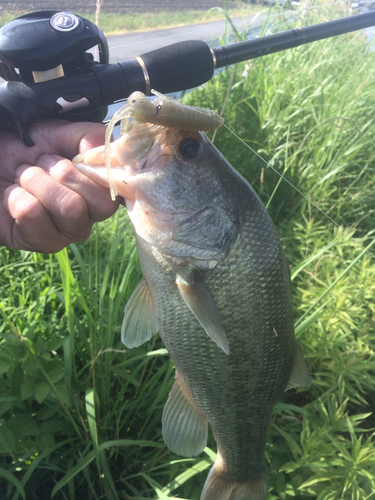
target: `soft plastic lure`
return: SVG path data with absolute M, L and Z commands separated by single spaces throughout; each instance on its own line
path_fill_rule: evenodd
M 116 123 L 121 120 L 120 135 L 122 136 L 133 126 L 138 123 L 149 123 L 157 126 L 154 130 L 150 128 L 150 137 L 151 141 L 159 127 L 164 127 L 182 130 L 201 131 L 213 131 L 220 127 L 224 122 L 223 118 L 212 110 L 192 106 L 184 105 L 177 100 L 153 90 L 151 92 L 157 97 L 151 102 L 144 93 L 136 91 L 130 95 L 125 105 L 115 113 L 108 125 L 105 136 L 105 160 L 108 173 L 112 199 L 114 200 L 117 192 L 111 171 L 110 160 L 110 141 L 113 129 Z

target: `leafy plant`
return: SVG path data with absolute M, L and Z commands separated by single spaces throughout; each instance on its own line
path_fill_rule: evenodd
M 240 65 L 234 70 L 227 70 L 185 98 L 188 103 L 219 110 L 228 93 L 224 114 L 227 127 L 219 130 L 214 143 L 237 169 L 250 180 L 272 214 L 290 262 L 293 282 L 297 336 L 312 373 L 312 388 L 288 391 L 275 409 L 266 454 L 269 475 L 269 499 L 367 500 L 375 491 L 374 413 L 375 399 L 375 291 L 374 233 L 374 160 L 371 128 L 374 103 L 374 53 L 369 52 L 362 36 L 358 33 L 319 42 Z M 46 498 L 122 499 L 179 498 L 198 500 L 207 471 L 215 459 L 212 435 L 203 456 L 184 460 L 168 451 L 161 437 L 161 413 L 174 377 L 174 368 L 159 340 L 129 351 L 119 342 L 123 308 L 140 277 L 133 235 L 126 215 L 123 211 L 94 229 L 92 238 L 52 257 L 0 248 L 0 390 L 0 498 L 8 500 Z M 303 24 L 322 21 L 309 13 Z M 280 181 L 280 174 L 303 193 L 304 197 L 285 181 Z M 253 147 L 267 162 L 246 147 Z M 321 210 L 337 222 L 333 224 Z

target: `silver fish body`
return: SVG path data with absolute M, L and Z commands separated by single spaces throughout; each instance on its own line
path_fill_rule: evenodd
M 217 459 L 208 477 L 202 495 L 202 500 L 265 500 L 267 492 L 267 476 L 264 454 L 272 409 L 287 388 L 310 384 L 310 376 L 294 336 L 290 274 L 284 252 L 272 222 L 260 200 L 249 184 L 235 171 L 202 133 L 161 128 L 146 153 L 134 163 L 126 152 L 150 125 L 138 125 L 111 147 L 115 165 L 122 158 L 121 172 L 115 173 L 119 194 L 123 194 L 136 234 L 139 256 L 144 277 L 126 306 L 122 335 L 124 342 L 130 347 L 140 345 L 158 331 L 175 364 L 176 379 L 163 412 L 163 436 L 170 450 L 185 456 L 196 455 L 204 449 L 207 439 L 207 423 L 211 425 L 218 449 Z M 95 179 L 98 175 L 94 165 L 102 165 L 102 152 L 87 157 L 80 155 L 75 161 L 78 167 Z M 101 182 L 105 184 L 105 168 Z

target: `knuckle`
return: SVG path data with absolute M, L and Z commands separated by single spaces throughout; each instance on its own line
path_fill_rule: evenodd
M 74 183 L 76 174 L 75 168 L 69 160 L 65 159 L 60 159 L 62 160 L 57 161 L 53 167 L 53 178 L 63 185 L 69 185 L 72 183 Z
M 90 214 L 91 217 L 94 222 L 101 222 L 107 219 L 115 213 L 118 207 L 119 203 L 117 202 L 115 203 L 109 198 L 108 193 L 105 193 L 105 196 L 98 201 L 92 209 L 91 207 Z
M 87 223 L 89 219 L 88 216 L 88 209 L 87 204 L 83 197 L 79 194 L 73 191 L 69 190 L 64 190 L 59 201 L 61 208 L 61 212 L 64 218 L 71 221 L 76 222 Z
M 92 224 L 90 227 L 83 230 L 77 235 L 74 241 L 81 242 L 86 240 L 90 237 L 92 228 Z
M 19 203 L 15 217 L 18 221 L 18 223 L 27 223 L 34 224 L 43 219 L 44 210 L 43 206 L 40 201 L 33 197 L 27 197 L 23 203 Z
M 90 218 L 88 206 L 84 198 L 74 191 L 69 191 L 64 193 L 60 201 L 61 211 L 61 224 L 59 224 L 59 228 L 69 240 L 68 243 L 76 241 L 84 241 L 90 236 L 93 223 Z
M 50 241 L 46 241 L 39 247 L 38 251 L 45 254 L 53 254 L 57 253 L 63 249 L 63 248 L 69 244 L 69 242 L 64 241 L 60 241 L 52 240 Z

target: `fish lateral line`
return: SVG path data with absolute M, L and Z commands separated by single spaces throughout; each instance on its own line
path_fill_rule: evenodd
M 266 500 L 267 486 L 264 451 L 271 409 L 281 398 L 285 390 L 311 380 L 299 357 L 294 335 L 290 280 L 286 259 L 268 214 L 255 192 L 206 139 L 202 140 L 203 153 L 188 163 L 180 151 L 181 137 L 192 133 L 169 128 L 150 142 L 149 162 L 141 173 L 143 153 L 148 145 L 148 134 L 153 126 L 133 121 L 116 146 L 112 148 L 113 154 L 127 162 L 126 167 L 112 168 L 120 191 L 121 172 L 135 192 L 134 200 L 126 199 L 128 212 L 134 227 L 140 263 L 145 277 L 133 293 L 126 307 L 122 331 L 122 341 L 129 347 L 135 347 L 149 340 L 158 331 L 179 372 L 163 412 L 163 437 L 170 450 L 184 456 L 192 456 L 202 452 L 207 443 L 208 422 L 212 428 L 219 452 L 217 462 L 209 476 L 201 500 Z M 273 280 L 265 289 L 265 301 L 258 300 L 260 284 Z M 159 156 L 169 150 L 171 160 Z M 264 394 L 266 403 L 259 399 L 259 394 Z

